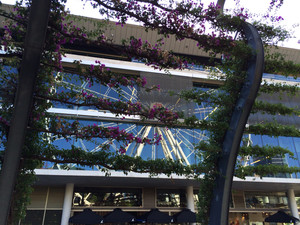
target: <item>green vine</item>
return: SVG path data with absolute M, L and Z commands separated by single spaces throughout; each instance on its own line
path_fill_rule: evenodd
M 28 126 L 28 134 L 25 141 L 13 206 L 16 211 L 13 216 L 16 220 L 24 218 L 34 180 L 34 168 L 40 168 L 47 162 L 58 164 L 74 163 L 78 166 L 97 166 L 107 173 L 111 170 L 120 170 L 126 173 L 132 171 L 142 173 L 148 172 L 153 176 L 163 173 L 169 176 L 173 173 L 199 179 L 201 174 L 199 200 L 199 220 L 203 225 L 208 223 L 212 193 L 218 172 L 218 161 L 222 155 L 223 142 L 235 106 L 247 74 L 248 61 L 253 52 L 248 46 L 240 27 L 247 15 L 222 15 L 214 4 L 204 10 L 203 6 L 195 7 L 184 1 L 179 5 L 170 5 L 170 9 L 165 10 L 165 6 L 154 1 L 152 6 L 171 15 L 160 17 L 159 13 L 152 14 L 152 10 L 137 11 L 133 13 L 130 9 L 142 9 L 138 7 L 127 7 L 127 4 L 137 4 L 138 1 L 91 1 L 100 8 L 99 12 L 119 19 L 119 23 L 124 24 L 129 16 L 143 23 L 147 29 L 156 30 L 166 38 L 173 34 L 177 40 L 189 39 L 197 42 L 197 46 L 211 55 L 213 60 L 218 54 L 222 55 L 222 61 L 210 69 L 217 84 L 213 90 L 201 89 L 186 90 L 179 93 L 172 93 L 187 101 L 209 106 L 215 109 L 204 121 L 194 116 L 187 117 L 182 120 L 183 113 L 174 112 L 163 107 L 146 108 L 138 102 L 125 101 L 121 93 L 121 86 L 136 86 L 144 88 L 145 81 L 138 76 L 113 72 L 98 61 L 88 66 L 75 61 L 73 67 L 79 75 L 67 74 L 68 68 L 63 68 L 62 57 L 67 51 L 67 46 L 75 43 L 104 49 L 117 50 L 120 57 L 128 59 L 135 58 L 157 69 L 186 69 L 193 60 L 176 55 L 170 51 L 162 50 L 163 40 L 158 40 L 156 45 L 152 45 L 147 41 L 132 37 L 123 41 L 122 47 L 113 45 L 112 41 L 104 35 L 107 23 L 96 24 L 99 30 L 90 31 L 84 27 L 76 27 L 72 21 L 73 17 L 65 11 L 63 1 L 55 0 L 52 5 L 46 41 L 38 77 L 39 82 L 35 89 L 34 101 L 30 120 Z M 59 148 L 53 143 L 60 138 L 67 138 L 81 139 L 95 143 L 94 138 L 109 141 L 113 139 L 125 145 L 134 141 L 138 143 L 158 144 L 146 138 L 141 140 L 132 134 L 117 127 L 104 128 L 97 125 L 80 126 L 79 122 L 73 118 L 63 118 L 51 115 L 46 111 L 55 104 L 61 104 L 65 107 L 86 106 L 99 110 L 103 110 L 120 115 L 141 115 L 144 121 L 158 119 L 161 126 L 172 127 L 181 126 L 187 129 L 200 129 L 206 132 L 207 140 L 195 144 L 196 153 L 201 162 L 193 165 L 186 165 L 180 160 L 163 159 L 149 160 L 126 155 L 124 146 L 116 151 L 112 151 L 107 144 L 99 145 L 100 150 L 96 152 L 88 152 L 73 145 L 68 149 Z M 0 87 L 1 99 L 0 120 L 1 148 L 5 149 L 8 135 L 16 89 L 18 82 L 18 72 L 15 68 L 19 68 L 24 48 L 23 38 L 26 32 L 30 1 L 23 1 L 27 7 L 22 7 L 22 1 L 16 4 L 17 15 L 0 11 L 1 15 L 7 18 L 7 25 L 1 43 L 7 52 L 2 57 Z M 300 137 L 300 131 L 294 127 L 274 123 L 253 124 L 245 131 L 253 134 L 279 136 Z M 243 166 L 237 165 L 236 176 L 243 177 L 255 174 L 261 176 L 279 173 L 290 173 L 299 172 L 298 168 L 274 165 Z M 240 157 L 250 156 L 266 158 L 279 155 L 292 157 L 292 153 L 284 148 L 265 146 L 266 147 L 250 146 L 241 148 Z M 296 76 L 299 72 L 299 65 L 284 61 L 279 55 L 269 55 L 266 62 L 266 71 Z M 120 96 L 114 101 L 110 101 L 100 96 L 94 96 L 92 91 L 65 85 L 65 80 L 90 85 L 100 85 L 115 88 Z M 254 113 L 260 111 L 274 115 L 299 115 L 299 110 L 289 108 L 281 104 L 273 104 L 257 101 L 253 110 Z M 265 43 L 270 43 L 275 39 L 288 37 L 285 30 L 255 23 Z M 274 84 L 264 83 L 260 91 L 271 94 L 281 92 L 295 94 L 299 93 L 299 87 L 282 84 Z M 192 17 L 198 24 L 210 23 L 218 34 L 201 34 L 202 30 L 195 29 L 191 24 L 181 22 Z M 160 23 L 166 18 L 175 19 L 168 28 Z M 229 34 L 234 31 L 240 33 L 235 40 Z M 157 91 L 160 86 L 150 87 L 148 91 Z M 55 88 L 64 90 L 55 92 Z M 171 6 L 177 7 L 175 11 Z M 5 151 L 0 151 L 1 156 Z
M 267 83 L 265 80 L 264 82 L 260 87 L 259 93 L 265 93 L 269 94 L 280 93 L 280 94 L 285 93 L 294 96 L 298 94 L 299 94 L 300 89 L 299 84 L 292 85 L 283 83 Z
M 260 101 L 256 100 L 255 102 L 252 110 L 251 113 L 257 113 L 258 111 L 272 115 L 294 115 L 299 116 L 300 114 L 300 110 L 289 107 L 286 106 L 281 103 L 274 104 L 263 101 Z
M 106 150 L 105 149 L 97 152 L 87 152 L 80 148 L 76 147 L 72 145 L 70 149 L 59 149 L 52 147 L 48 149 L 44 149 L 37 155 L 32 155 L 24 156 L 29 159 L 39 160 L 43 161 L 47 161 L 64 164 L 69 163 L 74 163 L 80 166 L 90 166 L 88 167 L 98 166 L 104 171 L 108 172 L 110 170 L 120 170 L 126 173 L 131 171 L 141 173 L 150 173 L 152 176 L 164 173 L 169 176 L 173 173 L 180 175 L 184 175 L 188 177 L 197 177 L 201 174 L 206 171 L 206 168 L 200 165 L 193 165 L 187 166 L 183 164 L 180 160 L 162 159 L 150 160 L 151 159 L 145 160 L 140 157 L 131 157 L 127 155 L 119 154 L 115 154 Z
M 296 77 L 300 75 L 300 64 L 297 64 L 291 61 L 286 61 L 283 55 L 277 52 L 272 54 L 267 54 L 266 58 L 265 59 L 265 72 L 267 73 L 271 73 L 283 75 L 288 76 L 292 76 Z
M 278 136 L 293 137 L 300 137 L 300 130 L 294 126 L 287 125 L 283 125 L 278 123 L 274 121 L 274 122 L 265 123 L 263 124 L 258 124 L 250 125 L 248 129 L 246 129 L 247 134 L 248 133 L 262 135 L 266 135 L 278 137 Z
M 243 157 L 247 156 L 258 157 L 266 157 L 271 158 L 276 156 L 280 156 L 285 157 L 285 156 L 287 153 L 290 158 L 295 159 L 294 154 L 289 150 L 285 148 L 283 148 L 279 146 L 271 146 L 267 145 L 263 146 L 253 145 L 255 146 L 250 145 L 252 146 L 243 146 L 241 147 L 239 152 L 239 156 Z
M 15 191 L 16 194 L 14 195 L 13 204 L 15 207 L 13 212 L 12 213 L 12 217 L 14 222 L 16 223 L 20 220 L 24 219 L 26 215 L 26 210 L 31 201 L 30 197 L 34 189 L 33 190 L 32 184 L 36 181 L 36 177 L 33 171 L 23 171 L 25 172 L 19 174 L 17 180 Z
M 239 165 L 236 169 L 235 172 L 235 176 L 245 179 L 246 176 L 251 176 L 256 175 L 260 177 L 270 176 L 274 176 L 278 174 L 289 174 L 296 173 L 300 172 L 300 168 L 298 167 L 290 167 L 287 165 L 277 165 L 271 164 L 265 165 L 267 164 L 263 165 L 249 166 L 244 167 Z

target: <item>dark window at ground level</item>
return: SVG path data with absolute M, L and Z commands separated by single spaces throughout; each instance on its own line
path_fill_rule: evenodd
M 61 221 L 62 211 L 60 210 L 47 210 L 45 214 L 45 219 L 44 216 L 44 210 L 28 210 L 26 213 L 26 215 L 25 220 L 20 223 L 23 225 L 41 225 L 44 218 L 44 225 L 60 225 Z

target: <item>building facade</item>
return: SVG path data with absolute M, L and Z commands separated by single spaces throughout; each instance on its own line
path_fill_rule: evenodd
M 71 170 L 61 170 L 59 165 L 53 169 L 49 164 L 48 168 L 35 170 L 38 178 L 26 219 L 21 224 L 67 224 L 70 217 L 88 207 L 102 215 L 106 214 L 115 208 L 119 208 L 138 216 L 148 211 L 152 208 L 157 208 L 172 215 L 184 208 L 189 208 L 193 211 L 197 210 L 196 204 L 200 181 L 174 175 L 170 177 L 165 176 L 151 177 L 147 174 L 130 173 L 126 175 L 122 172 L 112 171 L 109 176 L 95 168 L 94 170 L 74 166 Z M 282 209 L 297 218 L 300 205 L 300 182 L 298 174 L 287 175 L 282 174 L 275 177 L 248 177 L 244 180 L 235 178 L 233 182 L 232 198 L 230 208 L 229 222 L 236 224 L 262 224 L 266 217 Z M 68 109 L 57 106 L 48 111 L 59 116 L 75 116 L 87 120 L 96 121 L 103 126 L 116 125 L 123 129 L 130 129 L 141 137 L 149 136 L 159 132 L 163 137 L 162 141 L 165 145 L 161 144 L 154 149 L 147 146 L 129 146 L 128 153 L 145 158 L 157 158 L 170 157 L 184 160 L 186 164 L 192 164 L 197 161 L 192 144 L 206 138 L 205 133 L 195 130 L 177 128 L 168 130 L 164 128 L 149 124 L 143 124 L 133 117 L 120 118 L 107 112 L 101 112 L 83 108 Z M 152 86 L 158 79 L 162 85 L 162 90 L 166 89 L 171 90 L 180 89 L 180 85 L 198 88 L 198 84 L 204 84 L 208 87 L 213 87 L 214 83 L 209 78 L 209 73 L 201 69 L 185 71 L 171 71 L 172 77 L 152 69 L 137 62 L 128 62 L 102 58 L 101 62 L 112 69 L 126 71 L 126 73 L 138 73 L 142 76 L 146 76 Z M 206 106 L 189 103 L 167 97 L 160 93 L 150 96 L 133 89 L 129 90 L 124 89 L 124 93 L 131 98 L 142 99 L 147 105 L 160 104 L 177 107 L 186 112 L 195 114 L 200 118 L 204 118 L 215 109 Z M 272 163 L 293 165 L 299 166 L 300 138 L 294 137 L 273 137 L 253 135 L 247 135 L 253 144 L 264 145 L 277 145 L 289 148 L 295 155 L 297 159 L 281 158 L 273 158 Z M 88 64 L 99 58 L 71 54 L 66 56 L 65 63 L 76 59 Z M 283 77 L 264 74 L 264 80 L 271 82 L 282 82 Z M 259 159 L 250 158 L 244 162 L 255 165 L 263 162 Z M 249 118 L 249 123 L 256 120 L 269 119 L 256 114 Z M 102 89 L 107 97 L 115 98 L 114 90 Z M 285 99 L 287 104 L 296 104 L 300 100 L 296 97 Z M 76 141 L 77 145 L 83 148 L 93 148 L 82 141 Z M 294 121 L 286 121 L 285 124 L 300 124 L 296 117 Z M 287 81 L 285 82 L 299 82 L 299 80 Z M 260 98 L 267 98 L 270 96 L 261 96 Z M 118 143 L 111 143 L 113 147 Z
M 36 170 L 37 179 L 25 220 L 19 223 L 26 225 L 54 225 L 58 224 L 67 225 L 70 216 L 89 208 L 103 216 L 117 207 L 136 216 L 143 214 L 153 208 L 157 208 L 172 215 L 186 208 L 197 211 L 196 203 L 200 180 L 189 179 L 175 175 L 168 177 L 164 175 L 152 177 L 148 174 L 125 173 L 113 170 L 109 176 L 96 167 L 91 169 L 71 164 L 67 165 L 70 170 L 64 170 L 65 165 L 45 164 L 43 168 Z M 209 92 L 215 92 L 214 87 L 220 85 L 219 81 L 211 79 L 210 73 L 202 68 L 193 67 L 189 70 L 180 71 L 170 70 L 168 75 L 163 71 L 155 70 L 135 60 L 126 61 L 115 53 L 99 51 L 78 46 L 73 46 L 63 60 L 64 67 L 72 67 L 72 62 L 76 60 L 87 65 L 93 64 L 97 59 L 113 71 L 130 75 L 145 77 L 150 85 L 161 84 L 161 90 L 150 94 L 136 87 L 122 87 L 122 93 L 124 98 L 133 102 L 140 101 L 146 106 L 163 106 L 175 110 L 182 111 L 187 115 L 195 115 L 200 119 L 205 119 L 217 109 L 206 105 L 187 102 L 176 96 L 169 96 L 168 93 L 187 89 L 200 88 Z M 195 154 L 194 143 L 207 139 L 205 131 L 195 129 L 177 128 L 168 129 L 160 126 L 154 122 L 146 123 L 135 117 L 124 116 L 117 116 L 107 111 L 96 111 L 87 107 L 75 108 L 70 109 L 58 104 L 48 111 L 55 115 L 80 119 L 87 124 L 92 123 L 105 127 L 114 126 L 130 131 L 140 138 L 148 137 L 152 138 L 156 134 L 162 135 L 162 142 L 156 146 L 152 146 L 141 144 L 136 145 L 130 144 L 126 150 L 128 155 L 141 157 L 145 159 L 169 158 L 182 160 L 186 165 L 194 164 L 199 160 Z M 300 183 L 299 174 L 280 174 L 275 177 L 246 177 L 245 181 L 234 177 L 230 208 L 229 223 L 237 225 L 262 225 L 265 218 L 281 209 L 299 219 L 300 197 Z M 300 137 L 271 137 L 264 135 L 255 135 L 247 134 L 248 141 L 254 144 L 286 147 L 295 154 L 295 158 L 274 158 L 270 159 L 273 164 L 286 164 L 290 166 L 300 166 Z M 157 35 L 152 31 L 145 33 L 142 27 L 128 25 L 123 28 L 119 27 L 107 30 L 106 36 L 112 37 L 112 41 L 117 45 L 121 43 L 122 38 L 140 34 L 146 40 L 150 42 L 157 40 Z M 80 93 L 83 89 L 100 97 L 114 100 L 118 98 L 118 90 L 107 86 L 96 87 L 90 86 L 86 83 L 77 83 L 63 78 L 63 74 L 56 74 L 61 77 L 65 88 L 76 86 Z M 207 60 L 207 54 L 197 48 L 193 48 L 193 42 L 186 40 L 179 42 L 172 36 L 166 45 L 166 49 L 182 54 Z M 276 95 L 261 95 L 260 99 L 275 103 L 280 102 L 289 106 L 298 107 L 300 101 L 299 96 L 294 97 Z M 267 82 L 284 82 L 292 84 L 300 83 L 300 79 L 289 79 L 278 75 L 265 74 L 263 79 Z M 71 139 L 71 143 L 89 151 L 98 151 L 97 144 L 93 145 L 82 140 Z M 300 51 L 282 48 L 278 51 L 286 52 L 287 59 L 291 59 L 300 64 Z M 272 118 L 262 114 L 254 114 L 249 119 L 249 124 L 259 121 L 272 121 Z M 283 124 L 300 126 L 300 116 L 288 118 L 279 118 Z M 258 165 L 266 162 L 260 158 L 250 158 L 242 160 L 245 164 Z M 58 146 L 64 146 L 71 145 L 65 139 L 55 141 Z M 109 143 L 112 149 L 118 149 L 118 143 L 114 141 Z M 93 23 L 85 22 L 86 29 L 94 29 Z

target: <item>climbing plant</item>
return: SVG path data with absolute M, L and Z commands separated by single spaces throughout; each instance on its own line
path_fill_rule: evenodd
M 199 203 L 200 222 L 207 223 L 212 190 L 217 174 L 217 161 L 222 153 L 222 147 L 226 131 L 247 72 L 247 62 L 252 53 L 242 29 L 242 23 L 249 20 L 249 15 L 241 8 L 233 14 L 221 13 L 219 5 L 212 3 L 206 7 L 201 3 L 187 0 L 178 2 L 170 1 L 130 0 L 126 1 L 112 0 L 90 0 L 86 3 L 98 9 L 100 14 L 117 21 L 115 26 L 123 26 L 130 20 L 140 22 L 147 31 L 154 30 L 161 36 L 153 44 L 136 36 L 123 40 L 122 45 L 116 45 L 104 34 L 108 26 L 113 26 L 105 20 L 96 22 L 97 30 L 90 30 L 86 27 L 77 25 L 76 18 L 65 9 L 65 1 L 53 0 L 47 30 L 47 34 L 34 93 L 34 97 L 29 124 L 21 159 L 19 176 L 15 190 L 13 209 L 17 209 L 14 219 L 24 218 L 34 176 L 34 169 L 44 167 L 48 163 L 54 165 L 71 163 L 84 167 L 97 167 L 104 171 L 114 170 L 145 172 L 155 175 L 162 173 L 169 175 L 173 173 L 196 178 L 202 175 Z M 160 106 L 146 106 L 138 101 L 127 100 L 122 93 L 123 87 L 136 87 L 147 92 L 156 92 L 160 90 L 160 84 L 149 86 L 145 78 L 135 75 L 129 75 L 113 70 L 98 60 L 88 66 L 79 61 L 74 61 L 72 66 L 64 66 L 62 59 L 68 51 L 70 45 L 82 45 L 106 49 L 116 52 L 126 60 L 134 59 L 158 70 L 176 69 L 180 70 L 189 69 L 191 65 L 199 65 L 207 68 L 218 85 L 217 91 L 209 93 L 200 89 L 185 90 L 178 93 L 170 93 L 191 102 L 208 104 L 217 109 L 205 120 Z M 194 144 L 200 162 L 187 166 L 179 160 L 163 159 L 147 160 L 126 155 L 126 147 L 132 143 L 151 145 L 158 145 L 162 138 L 158 133 L 151 137 L 138 138 L 132 132 L 122 129 L 117 126 L 104 127 L 95 122 L 80 120 L 75 117 L 58 116 L 47 110 L 58 105 L 66 108 L 81 107 L 109 112 L 121 117 L 130 116 L 139 116 L 143 122 L 155 121 L 156 125 L 170 128 L 181 127 L 199 129 L 207 132 L 208 140 Z M 24 39 L 28 22 L 31 1 L 19 1 L 14 7 L 12 12 L 1 10 L 0 15 L 7 19 L 2 31 L 1 44 L 4 50 L 1 54 L 0 75 L 1 108 L 0 112 L 1 156 L 5 153 L 18 79 L 21 60 L 24 49 Z M 210 62 L 202 65 L 195 58 L 184 57 L 171 51 L 163 50 L 164 41 L 174 36 L 179 42 L 185 39 L 193 40 L 196 47 L 209 53 L 211 57 Z M 251 124 L 245 131 L 254 134 L 263 134 L 273 136 L 288 136 L 299 137 L 299 128 L 276 123 Z M 300 172 L 299 168 L 283 166 L 263 165 L 258 167 L 236 164 L 236 175 L 240 177 L 256 174 L 260 176 L 277 173 L 289 173 Z M 269 54 L 266 58 L 266 72 L 299 76 L 299 65 L 285 61 L 283 57 Z M 283 156 L 287 154 L 293 157 L 292 152 L 278 147 L 249 146 L 241 148 L 240 157 L 250 156 L 267 158 L 279 155 Z M 273 104 L 257 101 L 253 108 L 253 113 L 262 112 L 274 115 L 299 115 L 299 109 L 290 108 L 281 104 Z M 260 22 L 254 22 L 266 45 L 275 44 L 278 36 L 282 39 L 289 36 L 286 31 Z M 98 145 L 98 151 L 90 152 L 71 143 L 70 148 L 64 148 L 54 143 L 62 138 L 68 141 L 81 139 Z M 293 94 L 299 93 L 299 87 L 281 84 L 264 83 L 261 89 L 263 93 L 286 92 Z M 113 88 L 118 92 L 117 100 L 111 100 L 95 94 L 90 87 L 101 86 Z M 84 83 L 91 89 L 65 85 L 65 80 L 79 84 Z M 284 2 L 272 0 L 269 8 L 279 7 Z M 113 151 L 109 146 L 112 141 L 119 142 L 117 150 Z M 222 60 L 215 59 L 222 56 Z

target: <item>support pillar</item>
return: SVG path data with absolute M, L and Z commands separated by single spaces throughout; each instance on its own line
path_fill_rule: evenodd
M 297 206 L 295 198 L 294 190 L 292 189 L 288 189 L 287 196 L 288 194 L 288 197 L 289 207 L 293 217 L 298 218 L 299 220 L 299 215 Z M 297 224 L 299 224 L 298 222 Z
M 215 163 L 216 168 L 218 168 L 218 173 L 214 182 L 213 194 L 210 206 L 209 225 L 228 225 L 229 208 L 231 191 L 232 189 L 232 182 L 235 169 L 235 165 L 243 133 L 253 104 L 257 95 L 259 87 L 261 83 L 264 64 L 264 51 L 262 41 L 256 28 L 252 25 L 248 23 L 243 23 L 241 25 L 249 46 L 252 50 L 252 57 L 249 57 L 247 64 L 248 68 L 247 71 L 247 75 L 240 91 L 240 94 L 235 104 L 231 117 L 230 122 L 225 135 L 222 146 L 222 151 Z
M 18 80 L 18 84 L 15 99 L 13 112 L 3 162 L 1 169 L 0 182 L 0 197 L 1 201 L 0 220 L 1 225 L 7 224 L 7 221 L 11 205 L 11 201 L 13 194 L 13 192 L 20 167 L 20 161 L 24 144 L 25 137 L 28 132 L 27 129 L 29 118 L 31 113 L 33 96 L 36 78 L 37 76 L 46 36 L 51 0 L 32 0 L 32 2 L 30 10 L 29 21 L 23 21 L 27 24 L 26 37 L 25 35 L 24 50 Z
M 191 210 L 193 212 L 195 212 L 195 208 L 193 194 L 193 186 L 189 186 L 186 188 L 187 198 L 187 208 Z
M 74 185 L 73 183 L 70 183 L 66 184 L 64 199 L 62 215 L 61 221 L 61 225 L 67 225 L 69 224 L 69 220 L 71 212 L 72 202 L 73 197 Z
M 195 204 L 193 194 L 194 194 L 193 187 L 194 186 L 189 186 L 186 188 L 187 198 L 187 208 L 191 210 L 193 212 L 195 212 Z M 190 225 L 196 225 L 196 223 L 190 223 Z

